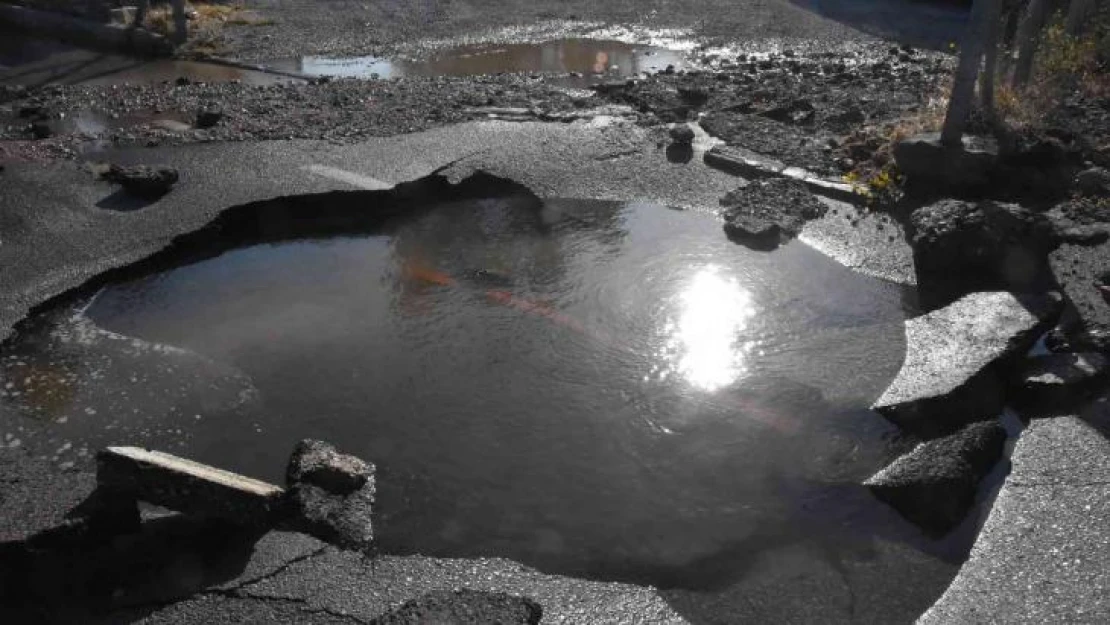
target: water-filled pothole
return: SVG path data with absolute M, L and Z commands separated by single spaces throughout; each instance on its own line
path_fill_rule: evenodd
M 515 197 L 451 201 L 367 227 L 349 224 L 322 209 L 290 212 L 258 205 L 247 234 L 215 229 L 162 271 L 108 285 L 89 306 L 49 310 L 22 326 L 0 357 L 0 401 L 39 420 L 54 435 L 88 449 L 112 443 L 147 445 L 279 482 L 292 444 L 304 436 L 324 439 L 379 465 L 378 534 L 383 551 L 444 556 L 505 556 L 554 572 L 690 588 L 716 587 L 734 580 L 765 553 L 791 545 L 834 561 L 877 536 L 930 551 L 928 543 L 857 484 L 888 460 L 893 428 L 866 408 L 899 369 L 903 348 L 903 288 L 851 272 L 797 242 L 771 254 L 753 253 L 726 240 L 716 219 L 657 206 Z
M 376 77 L 386 79 L 410 76 L 466 76 L 505 73 L 578 73 L 586 75 L 603 74 L 622 77 L 665 70 L 669 66 L 679 69 L 687 67 L 687 60 L 682 52 L 662 47 L 627 43 L 619 41 L 572 38 L 531 43 L 465 45 L 436 52 L 424 59 L 391 59 L 372 56 L 339 58 L 312 56 L 266 63 L 271 68 L 317 76 L 368 78 Z

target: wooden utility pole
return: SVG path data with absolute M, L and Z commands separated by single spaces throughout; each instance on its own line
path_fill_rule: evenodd
M 1017 37 L 1018 55 L 1012 83 L 1015 88 L 1024 86 L 1028 81 L 1031 75 L 1033 66 L 1033 60 L 1040 37 L 1040 33 L 1045 21 L 1047 4 L 1046 0 L 1031 0 L 1019 28 Z
M 995 12 L 991 9 L 999 0 L 974 0 L 968 26 L 963 38 L 955 79 L 941 135 L 941 144 L 951 147 L 961 147 L 963 133 L 972 108 L 975 85 L 979 74 L 984 48 L 984 37 L 986 29 L 987 16 Z
M 185 8 L 185 0 L 172 0 L 173 18 L 174 26 L 173 39 L 176 44 L 180 45 L 185 43 L 188 35 L 187 24 L 187 18 Z
M 999 45 L 999 36 L 1001 28 L 1001 20 L 1002 0 L 990 0 L 990 4 L 986 8 L 984 17 L 985 21 L 985 59 L 983 72 L 980 81 L 980 89 L 981 105 L 985 112 L 993 118 L 995 113 L 995 80 L 997 72 Z

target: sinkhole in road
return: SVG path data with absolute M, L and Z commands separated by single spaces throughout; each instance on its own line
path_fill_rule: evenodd
M 913 592 L 938 597 L 961 556 L 922 536 L 858 485 L 892 457 L 896 430 L 866 408 L 894 376 L 904 356 L 903 319 L 911 306 L 905 288 L 852 272 L 797 241 L 769 254 L 730 244 L 715 217 L 644 203 L 538 199 L 526 194 L 453 197 L 427 202 L 390 191 L 348 194 L 340 211 L 335 194 L 231 208 L 212 227 L 181 238 L 157 259 L 101 281 L 94 296 L 53 306 L 26 320 L 0 352 L 0 401 L 56 437 L 92 450 L 108 444 L 144 445 L 280 483 L 292 444 L 305 437 L 327 440 L 378 465 L 377 535 L 383 552 L 451 557 L 504 556 L 556 573 L 697 589 L 716 588 L 743 578 L 764 555 L 802 547 L 808 570 L 897 570 L 868 581 L 856 600 L 902 593 L 918 567 L 940 569 Z
M 666 70 L 670 66 L 677 70 L 688 67 L 686 56 L 680 51 L 663 47 L 617 41 L 582 38 L 568 38 L 539 42 L 470 44 L 439 50 L 421 58 L 387 58 L 372 56 L 346 57 L 308 56 L 265 63 L 265 67 L 315 76 L 328 76 L 344 78 L 378 78 L 387 79 L 416 76 L 468 76 L 507 73 L 570 73 L 624 77 Z

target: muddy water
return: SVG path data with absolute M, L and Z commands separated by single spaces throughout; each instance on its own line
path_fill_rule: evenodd
M 683 53 L 665 48 L 603 40 L 581 39 L 563 39 L 536 43 L 467 45 L 438 52 L 428 58 L 419 60 L 389 59 L 370 56 L 345 58 L 311 57 L 267 63 L 269 67 L 312 75 L 365 78 L 377 77 L 385 79 L 407 76 L 463 76 L 504 73 L 559 73 L 606 74 L 614 76 L 627 76 L 663 70 L 670 66 L 680 69 L 687 65 Z
M 34 428 L 55 438 L 59 463 L 108 443 L 148 445 L 279 482 L 289 450 L 302 437 L 323 438 L 376 463 L 379 471 L 378 534 L 385 552 L 510 557 L 549 571 L 695 588 L 710 587 L 731 580 L 764 551 L 800 543 L 833 554 L 841 542 L 878 536 L 913 542 L 917 534 L 856 485 L 888 459 L 893 429 L 866 408 L 895 374 L 903 357 L 904 292 L 900 287 L 855 274 L 797 242 L 768 255 L 730 244 L 714 218 L 642 204 L 497 199 L 447 204 L 391 223 L 371 236 L 344 236 L 255 245 L 107 288 L 92 301 L 42 314 L 0 351 L 0 402 L 27 415 L 25 432 L 0 432 L 8 443 Z

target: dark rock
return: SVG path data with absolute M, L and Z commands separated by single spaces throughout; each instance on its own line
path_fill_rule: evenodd
M 696 86 L 681 86 L 676 89 L 680 97 L 684 101 L 692 106 L 697 107 L 703 106 L 709 100 L 709 94 L 706 89 Z
M 1046 218 L 1052 223 L 1059 242 L 1083 245 L 1098 245 L 1110 239 L 1110 204 L 1087 197 L 1088 198 L 1077 198 L 1061 203 L 1045 213 Z
M 691 144 L 684 144 L 674 143 L 666 147 L 666 155 L 668 162 L 679 164 L 686 164 L 692 161 L 694 156 L 694 151 Z
M 1110 224 L 1110 204 L 1087 198 L 1077 198 L 1059 204 L 1047 212 L 1046 216 L 1057 225 L 1065 223 L 1069 225 L 1103 225 Z
M 809 101 L 805 100 L 797 100 L 787 105 L 776 107 L 759 113 L 759 115 L 778 122 L 789 124 L 804 125 L 812 123 L 815 119 L 815 109 Z
M 961 522 L 974 503 L 979 482 L 986 476 L 1001 456 L 1007 436 L 1004 428 L 996 421 L 971 424 L 949 436 L 924 442 L 864 482 L 875 496 L 894 508 L 905 518 L 933 534 L 945 534 Z
M 541 621 L 543 612 L 541 606 L 531 599 L 498 593 L 462 589 L 437 591 L 406 603 L 397 609 L 371 621 L 375 625 L 536 625 Z
M 689 124 L 678 124 L 669 130 L 670 137 L 675 144 L 682 145 L 691 145 L 695 138 L 695 133 Z
M 31 123 L 30 128 L 30 132 L 35 139 L 45 139 L 50 137 L 54 134 L 53 130 L 48 122 L 44 120 L 38 120 Z
M 1014 382 L 1016 393 L 1023 407 L 1038 411 L 1046 409 L 1061 409 L 1081 401 L 1086 393 L 1110 374 L 1110 359 L 1099 352 L 1082 353 L 1060 353 L 1037 356 L 1024 361 L 1016 372 Z
M 200 109 L 197 114 L 196 119 L 196 126 L 201 129 L 215 127 L 224 117 L 224 112 L 221 106 L 217 104 L 210 104 Z
M 1067 139 L 1073 145 L 1066 145 L 1058 138 L 1025 131 L 1002 133 L 999 142 L 999 163 L 991 182 L 991 196 L 1040 201 L 1055 200 L 1065 197 L 1069 192 L 1081 161 L 1079 149 L 1073 139 Z
M 866 114 L 859 106 L 852 106 L 845 110 L 831 115 L 826 118 L 826 122 L 837 127 L 849 127 L 861 124 L 866 121 Z
M 720 139 L 733 148 L 741 147 L 760 155 L 765 159 L 773 159 L 823 175 L 836 173 L 833 155 L 823 150 L 822 140 L 814 136 L 811 128 L 789 123 L 782 123 L 757 114 L 751 115 L 720 110 L 711 112 L 700 118 L 699 124 L 709 135 Z
M 139 165 L 135 166 L 123 166 L 112 164 L 102 176 L 106 180 L 122 185 L 125 191 L 134 195 L 146 198 L 156 198 L 168 193 L 179 178 L 177 170 L 171 167 Z
M 292 454 L 287 471 L 288 496 L 295 528 L 324 540 L 349 548 L 361 550 L 369 549 L 373 543 L 372 513 L 376 490 L 373 465 L 351 456 L 338 453 L 331 445 L 319 441 L 305 440 L 299 443 Z
M 1070 304 L 1069 311 L 1062 320 L 1058 334 L 1067 351 L 1110 351 L 1110 305 L 1106 299 L 1107 271 L 1110 267 L 1110 241 L 1094 244 L 1063 244 L 1049 256 L 1049 264 Z
M 985 193 L 995 173 L 999 161 L 997 144 L 993 140 L 965 136 L 962 148 L 941 145 L 939 133 L 932 133 L 903 140 L 894 146 L 894 157 L 899 169 L 907 178 L 909 184 L 933 193 L 953 192 L 960 194 L 980 195 Z
M 722 198 L 725 222 L 724 228 L 730 239 L 754 249 L 769 250 L 797 236 L 807 221 L 822 217 L 828 208 L 812 194 L 802 182 L 786 179 L 770 179 L 756 182 L 733 191 Z
M 1053 168 L 1069 161 L 1069 151 L 1058 139 L 1024 132 L 1004 134 L 998 144 L 1000 161 L 1005 164 L 1013 166 L 1025 166 L 1041 168 Z
M 318 486 L 334 494 L 346 495 L 364 486 L 373 476 L 373 467 L 357 457 L 341 454 L 330 444 L 320 441 L 306 439 L 300 442 L 295 449 L 287 469 L 287 482 L 291 484 L 304 482 Z
M 1014 205 L 985 201 L 977 204 L 956 200 L 943 200 L 915 210 L 911 216 L 912 235 L 911 244 L 919 280 L 925 286 L 935 282 L 961 281 L 972 285 L 1027 289 L 1044 275 L 1047 254 L 1058 244 L 1057 233 L 1051 221 L 1043 215 Z
M 33 101 L 29 101 L 20 106 L 18 113 L 20 118 L 29 119 L 45 119 L 48 115 L 47 108 L 41 102 Z
M 1094 167 L 1081 172 L 1076 176 L 1074 184 L 1076 191 L 1085 196 L 1100 197 L 1104 197 L 1110 194 L 1110 171 L 1100 167 Z
M 999 415 L 1004 403 L 1003 368 L 1019 355 L 1025 353 L 1041 335 L 1054 324 L 1062 308 L 1062 299 L 1057 294 L 1017 295 L 1006 292 L 981 292 L 970 294 L 943 308 L 905 322 L 906 334 L 906 358 L 897 376 L 872 408 L 905 430 L 924 437 L 947 434 L 970 422 L 991 419 Z
M 178 77 L 175 81 L 175 85 L 180 86 L 185 86 L 191 84 L 191 80 L 189 78 L 181 76 L 183 77 Z

